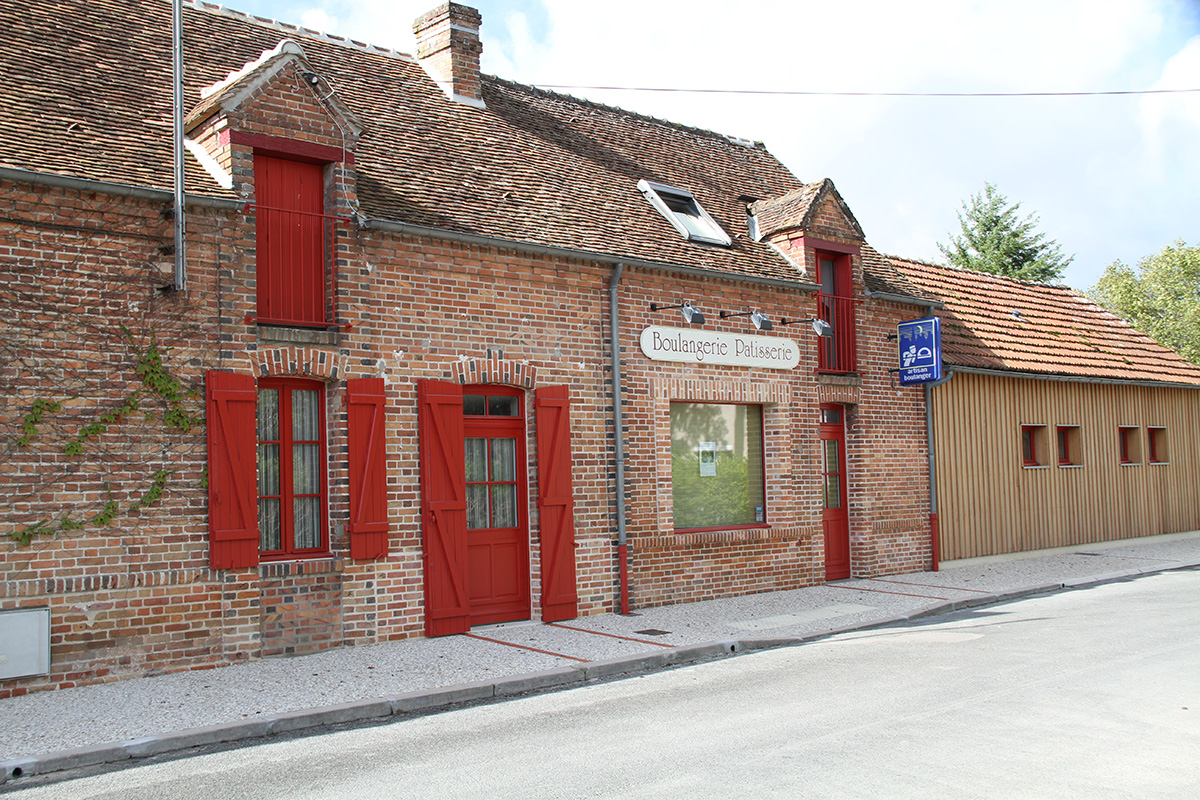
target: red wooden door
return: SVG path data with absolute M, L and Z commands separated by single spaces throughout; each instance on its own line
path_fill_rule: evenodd
M 499 387 L 465 387 L 464 392 L 464 438 L 468 575 L 472 625 L 530 619 L 529 544 L 527 517 L 523 392 Z
M 849 526 L 847 508 L 847 498 L 844 423 L 844 407 L 835 405 L 823 405 L 820 410 L 821 486 L 823 511 L 822 518 L 825 542 L 826 581 L 845 579 L 851 577 Z

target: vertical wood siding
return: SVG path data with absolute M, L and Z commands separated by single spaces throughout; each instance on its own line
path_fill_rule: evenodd
M 941 560 L 949 560 L 1200 529 L 1200 390 L 1081 383 L 960 374 L 933 391 L 934 424 Z M 1078 467 L 1057 465 L 1056 426 L 1079 426 Z M 1045 425 L 1038 456 L 1043 466 L 1031 468 L 1022 466 L 1021 425 Z M 1120 464 L 1118 427 L 1139 427 L 1140 464 Z M 1148 427 L 1166 427 L 1167 463 L 1149 463 Z

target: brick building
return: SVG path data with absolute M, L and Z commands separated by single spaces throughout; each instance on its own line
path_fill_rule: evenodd
M 937 306 L 873 249 L 831 181 L 798 181 L 760 145 L 480 75 L 479 13 L 452 3 L 419 18 L 416 58 L 197 3 L 183 7 L 186 236 L 174 249 L 170 4 L 117 0 L 0 2 L 9 38 L 0 135 L 0 296 L 15 311 L 0 348 L 3 514 L 0 524 L 0 623 L 36 661 L 38 620 L 49 618 L 49 662 L 32 673 L 0 669 L 0 695 L 412 636 L 453 634 L 496 621 L 554 619 L 920 569 L 931 553 L 923 394 L 894 380 L 895 325 Z

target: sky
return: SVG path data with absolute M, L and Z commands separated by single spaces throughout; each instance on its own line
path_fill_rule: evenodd
M 1084 92 L 1200 88 L 1200 0 L 729 0 L 607 0 L 603 4 L 573 0 L 466 0 L 483 14 L 483 72 L 538 86 L 662 88 L 808 92 Z M 660 118 L 759 141 L 805 183 L 830 177 L 876 249 L 892 255 L 944 262 L 937 245 L 960 231 L 957 216 L 967 198 L 992 183 L 1074 258 L 1063 276 L 1068 285 L 1084 291 L 1117 259 L 1131 266 L 1177 240 L 1200 245 L 1200 93 L 1066 97 L 836 97 L 644 92 L 574 88 L 561 91 Z M 231 8 L 411 53 L 415 52 L 410 23 L 438 0 L 228 0 Z

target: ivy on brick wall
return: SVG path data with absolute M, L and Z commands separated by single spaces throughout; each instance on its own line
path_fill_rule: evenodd
M 186 434 L 203 426 L 205 419 L 199 414 L 201 393 L 197 387 L 190 388 L 168 368 L 166 360 L 171 348 L 160 346 L 153 330 L 148 334 L 146 344 L 141 344 L 125 324 L 119 324 L 120 335 L 132 355 L 132 368 L 140 380 L 140 387 L 132 389 L 116 404 L 95 413 L 72 435 L 58 435 L 53 442 L 38 442 L 44 435 L 46 426 L 54 422 L 78 397 L 34 399 L 19 424 L 19 433 L 14 443 L 17 450 L 26 450 L 40 443 L 49 451 L 58 450 L 62 456 L 75 460 L 87 455 L 101 437 L 137 415 L 171 433 Z M 137 500 L 124 509 L 114 497 L 108 482 L 104 482 L 105 498 L 97 505 L 53 517 L 43 518 L 16 528 L 8 534 L 23 545 L 28 545 L 35 537 L 82 529 L 87 526 L 106 527 L 123 514 L 146 508 L 161 498 L 176 469 L 156 469 L 145 476 L 144 489 Z M 42 489 L 54 491 L 53 483 Z

